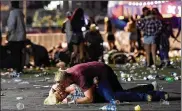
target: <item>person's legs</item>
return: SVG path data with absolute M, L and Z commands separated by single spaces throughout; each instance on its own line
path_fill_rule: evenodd
M 80 62 L 83 62 L 84 56 L 84 43 L 82 41 L 79 45 L 79 54 L 80 52 L 79 56 L 80 54 L 79 60 L 80 58 Z
M 150 48 L 150 44 L 144 44 L 144 46 L 146 53 L 147 66 L 150 66 L 150 51 L 151 53 Z
M 146 93 L 132 92 L 125 92 L 119 91 L 121 92 L 115 92 L 116 101 L 117 100 L 121 101 L 119 102 L 126 101 L 130 102 L 139 101 L 151 101 L 151 99 L 152 99 L 150 95 Z
M 124 90 L 126 91 L 129 92 L 138 92 L 145 93 L 149 91 L 153 91 L 154 89 L 154 85 L 152 84 L 147 84 L 149 85 L 143 85 L 132 88 Z
M 24 59 L 23 61 L 24 57 L 23 59 L 24 54 L 23 56 L 24 52 L 23 54 L 24 48 L 24 42 L 23 41 L 18 43 L 18 48 L 17 57 L 19 60 L 17 68 L 17 72 L 22 72 L 23 68 L 23 64 L 22 66 Z M 19 56 L 19 57 L 18 58 L 18 56 Z
M 134 52 L 134 45 L 133 40 L 130 40 L 130 52 Z
M 108 75 L 107 73 L 108 79 L 109 80 L 111 80 L 109 82 L 112 87 L 113 85 L 112 89 L 114 92 L 121 91 L 123 91 L 123 89 L 119 81 L 118 80 L 117 76 L 114 72 L 110 66 L 106 65 L 105 66 L 107 67 L 107 71 Z
M 78 53 L 78 45 L 74 44 L 72 45 L 73 47 L 73 52 L 72 52 L 70 61 L 72 65 L 75 63 Z
M 169 48 L 165 48 L 167 49 L 164 49 L 164 60 L 165 66 L 166 66 L 170 65 L 169 54 L 168 56 L 169 50 Z
M 151 95 L 152 99 L 152 101 L 158 101 L 162 99 L 164 100 L 168 100 L 169 98 L 169 96 L 167 92 L 161 91 L 150 91 L 146 92 L 146 94 Z
M 154 64 L 155 66 L 156 64 L 156 44 L 152 44 L 151 47 L 152 56 Z
M 106 80 L 101 80 L 100 82 L 99 80 L 98 87 L 97 89 L 96 87 L 96 92 L 105 99 L 105 101 L 109 102 L 113 100 L 115 100 L 114 92 L 113 91 L 108 81 Z
M 11 69 L 12 67 L 15 71 L 16 69 L 16 72 L 21 72 L 23 68 L 22 65 L 22 52 L 23 46 L 22 42 L 9 42 L 8 45 L 11 55 Z
M 112 42 L 110 41 L 108 41 L 109 46 L 109 50 L 112 50 Z
M 164 61 L 164 51 L 165 50 L 161 49 L 160 48 L 159 53 L 161 64 L 162 65 Z

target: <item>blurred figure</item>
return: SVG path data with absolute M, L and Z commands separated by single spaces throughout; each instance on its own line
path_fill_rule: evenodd
M 140 20 L 138 20 L 137 25 L 137 27 L 143 31 L 144 33 L 144 46 L 146 53 L 147 65 L 149 68 L 150 64 L 150 57 L 151 59 L 150 53 L 152 53 L 152 57 L 154 64 L 154 68 L 156 64 L 156 44 L 155 39 L 160 31 L 161 31 L 162 27 L 162 25 L 161 21 L 156 18 L 153 12 L 148 11 L 147 14 L 147 16 Z
M 176 38 L 180 35 L 181 31 L 181 19 L 182 18 L 178 19 L 178 32 L 177 33 Z
M 125 26 L 125 31 L 130 32 L 129 41 L 130 39 L 130 52 L 134 52 L 135 49 L 137 49 L 136 43 L 137 39 L 137 32 L 136 23 L 133 17 L 131 17 L 133 16 L 129 17 L 129 23 L 128 21 L 126 28 Z
M 161 20 L 162 22 L 164 20 L 162 15 L 159 11 L 158 8 L 152 8 L 152 12 L 156 15 L 157 19 Z
M 145 18 L 143 17 L 147 16 L 149 10 L 151 10 L 147 7 L 143 7 L 142 9 L 142 13 L 143 13 L 141 16 L 141 18 Z
M 140 31 L 136 26 L 137 34 L 137 38 L 138 50 L 140 54 L 140 50 L 141 51 L 143 47 L 141 39 L 141 35 L 142 36 Z M 138 18 L 138 15 L 135 15 L 135 23 Z
M 66 33 L 66 37 L 69 51 L 72 52 L 73 47 L 72 49 L 71 38 L 73 33 L 72 30 L 71 23 L 71 19 L 72 13 L 71 12 L 67 12 L 66 14 L 66 18 L 67 17 L 65 22 L 63 23 L 62 32 L 62 33 Z
M 96 28 L 96 25 L 95 24 L 91 24 L 90 26 L 90 30 L 86 33 L 85 37 L 86 51 L 88 55 L 89 61 L 97 61 L 99 60 L 99 56 L 100 58 L 103 54 L 103 44 L 102 46 L 103 41 L 102 37 L 100 33 Z
M 169 41 L 169 38 L 170 36 L 176 40 L 178 42 L 181 42 L 179 41 L 178 41 L 176 37 L 174 36 L 172 28 L 172 24 L 169 22 L 163 22 L 163 26 L 159 39 L 160 37 L 159 48 L 159 54 L 161 62 L 160 67 L 163 67 L 170 66 L 169 53 L 168 55 L 170 47 Z
M 11 63 L 12 69 L 13 67 L 16 71 L 16 74 L 20 74 L 18 73 L 22 72 L 23 67 L 22 62 L 23 64 L 23 52 L 22 54 L 25 44 L 24 46 L 24 42 L 26 38 L 26 32 L 24 20 L 24 16 L 21 10 L 20 8 L 19 10 L 19 1 L 11 1 L 11 4 L 12 8 L 9 15 L 7 23 L 8 30 L 7 32 L 7 36 L 8 46 L 10 50 L 11 54 Z
M 165 21 L 164 20 L 161 14 L 158 9 L 159 8 L 152 8 L 152 11 L 156 17 L 156 18 L 162 22 L 163 25 Z M 158 50 L 160 50 L 160 46 L 159 46 L 161 38 L 161 36 L 162 32 L 160 32 L 157 36 L 155 40 L 156 41 L 157 49 Z M 161 54 L 158 55 L 160 56 Z M 165 28 L 164 26 L 163 28 Z M 160 51 L 158 52 L 160 53 Z
M 84 41 L 83 34 L 81 28 L 85 26 L 84 16 L 84 12 L 83 9 L 79 8 L 75 10 L 71 18 L 71 23 L 73 34 L 71 40 L 72 45 L 73 43 L 73 52 L 71 56 L 71 64 L 75 64 L 77 63 L 72 62 L 77 59 L 77 56 L 79 56 L 77 64 L 78 62 L 84 62 L 84 54 L 83 52 L 84 48 L 83 50 L 84 46 Z
M 50 64 L 48 52 L 46 48 L 40 45 L 32 43 L 31 41 L 27 39 L 26 42 L 26 53 L 28 53 L 30 58 L 31 57 L 32 57 L 34 62 L 34 64 L 32 65 L 40 67 L 45 67 L 50 66 Z
M 110 49 L 108 50 L 116 49 L 115 42 L 115 37 L 113 32 L 113 28 L 110 18 L 107 22 L 106 26 L 107 25 L 106 29 L 107 27 L 106 32 L 107 30 L 107 39 L 109 46 Z
M 2 24 L 0 19 L 0 47 L 2 44 L 2 31 L 1 33 L 2 29 Z

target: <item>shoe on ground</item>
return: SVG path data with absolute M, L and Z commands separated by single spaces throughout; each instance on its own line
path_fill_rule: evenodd
M 146 101 L 151 102 L 152 100 L 152 96 L 147 94 L 146 97 Z
M 159 91 L 159 87 L 157 82 L 155 81 L 151 83 L 153 85 L 154 89 L 154 91 Z

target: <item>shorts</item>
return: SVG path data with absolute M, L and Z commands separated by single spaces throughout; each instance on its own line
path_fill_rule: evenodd
M 73 35 L 72 35 L 70 43 L 74 45 L 79 45 L 79 44 L 84 42 L 83 34 L 81 33 L 73 33 Z
M 137 33 L 135 32 L 131 32 L 130 36 L 129 37 L 130 40 L 137 41 L 138 37 L 137 39 Z
M 157 37 L 153 36 L 144 36 L 144 44 L 156 44 L 155 39 Z

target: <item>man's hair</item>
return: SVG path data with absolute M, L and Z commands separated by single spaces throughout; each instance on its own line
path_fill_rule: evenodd
M 147 7 L 143 7 L 142 10 L 142 12 L 149 10 L 149 8 Z
M 59 71 L 55 73 L 55 78 L 53 79 L 57 82 L 61 82 L 66 79 L 70 77 L 71 75 L 64 70 L 60 71 Z
M 19 1 L 11 1 L 11 6 L 14 8 L 19 8 Z

